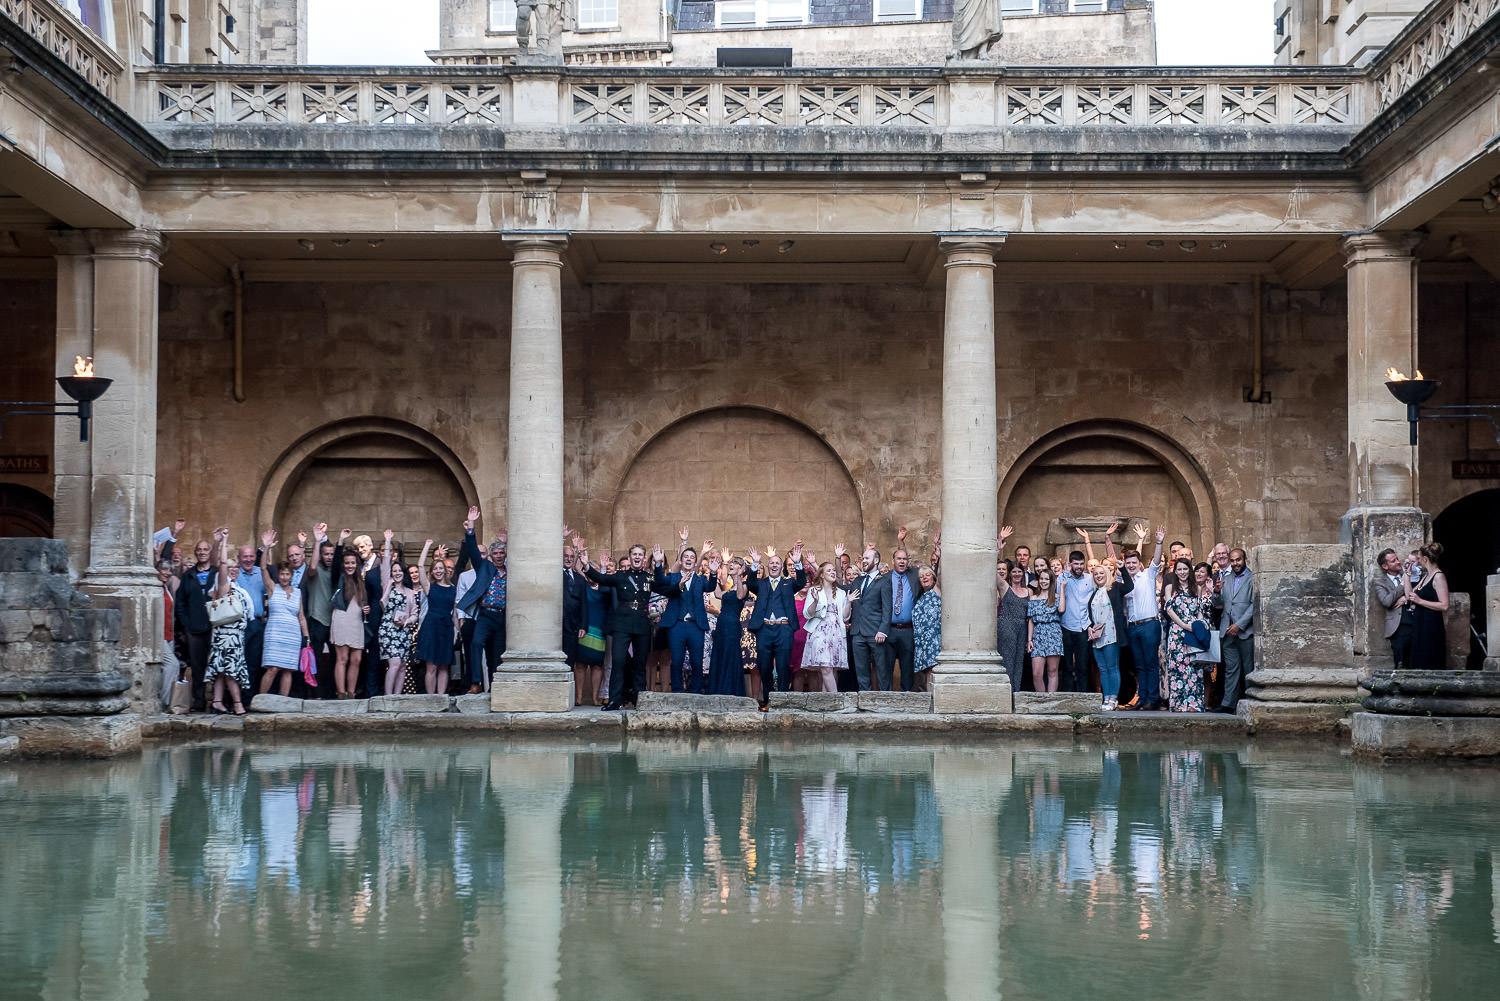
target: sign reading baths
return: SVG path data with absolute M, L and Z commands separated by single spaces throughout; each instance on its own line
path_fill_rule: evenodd
M 48 474 L 50 470 L 50 456 L 44 455 L 22 455 L 0 456 L 0 473 L 15 474 Z

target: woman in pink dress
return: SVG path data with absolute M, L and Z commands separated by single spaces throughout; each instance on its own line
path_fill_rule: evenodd
M 804 674 L 819 673 L 823 691 L 837 691 L 835 671 L 849 667 L 845 629 L 851 610 L 847 593 L 837 585 L 837 571 L 834 564 L 825 562 L 819 567 L 816 578 L 809 587 L 804 604 L 805 614 L 806 641 L 801 662 Z

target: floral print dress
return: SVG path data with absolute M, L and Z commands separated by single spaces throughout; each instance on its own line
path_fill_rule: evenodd
M 1190 649 L 1191 635 L 1168 618 L 1169 629 L 1166 644 L 1165 684 L 1170 710 L 1176 712 L 1203 712 L 1205 708 L 1205 686 L 1202 666 L 1192 660 L 1196 652 Z M 1183 621 L 1190 624 L 1196 619 L 1204 619 L 1205 605 L 1203 600 L 1184 591 L 1178 591 L 1168 601 L 1165 606 Z

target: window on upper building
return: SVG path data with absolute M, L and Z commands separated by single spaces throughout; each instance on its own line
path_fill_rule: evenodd
M 515 32 L 517 10 L 514 0 L 489 0 L 489 32 Z
M 612 28 L 618 26 L 618 0 L 578 0 L 578 27 L 583 29 Z
M 907 20 L 915 20 L 920 19 L 922 11 L 922 0 L 874 0 L 874 16 L 876 21 Z
M 734 28 L 802 24 L 808 21 L 808 0 L 721 0 L 716 5 L 716 26 L 722 28 Z
M 1037 13 L 1038 5 L 1037 0 L 1001 0 L 1001 9 L 1003 15 L 1020 15 Z
M 1107 4 L 1106 0 L 1071 0 L 1070 6 L 1071 12 L 1077 13 L 1084 12 L 1102 12 L 1107 10 Z

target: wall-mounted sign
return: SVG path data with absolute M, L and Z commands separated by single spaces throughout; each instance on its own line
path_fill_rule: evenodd
M 1452 464 L 1452 476 L 1456 479 L 1479 479 L 1500 478 L 1500 460 L 1454 460 Z
M 0 455 L 0 474 L 48 474 L 50 470 L 50 455 Z

